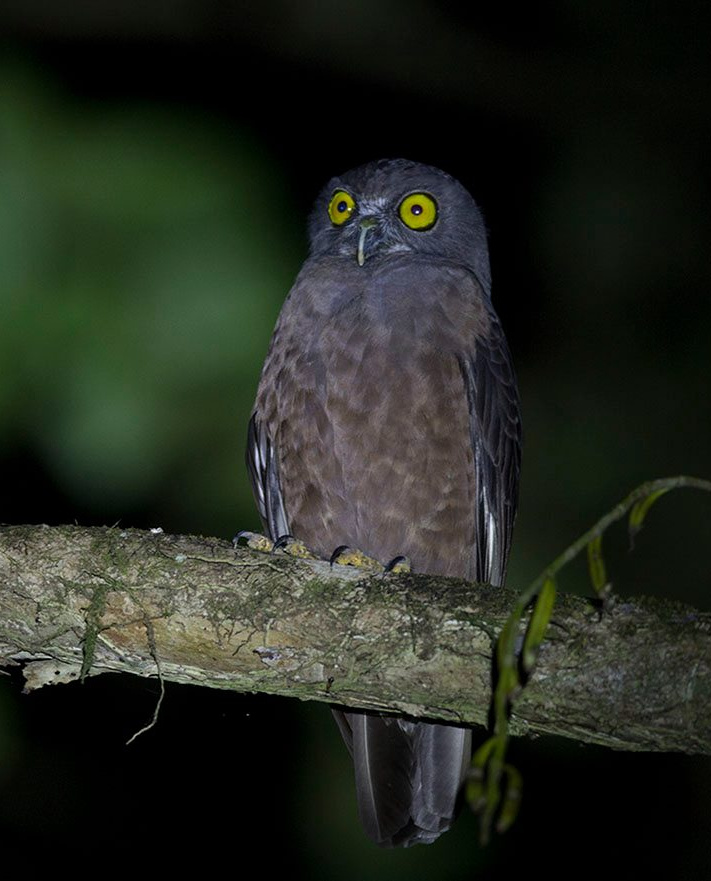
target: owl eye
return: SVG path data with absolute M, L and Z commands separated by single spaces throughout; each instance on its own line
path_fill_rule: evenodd
M 412 193 L 404 198 L 399 207 L 399 216 L 403 223 L 411 229 L 419 231 L 427 230 L 433 226 L 437 218 L 437 203 L 432 197 L 424 193 Z
M 334 193 L 329 204 L 328 210 L 329 216 L 333 224 L 337 225 L 341 225 L 350 218 L 355 208 L 355 202 L 351 195 L 345 191 L 339 190 Z

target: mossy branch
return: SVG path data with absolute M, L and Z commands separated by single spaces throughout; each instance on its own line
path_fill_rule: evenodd
M 491 669 L 496 638 L 518 601 L 516 591 L 415 574 L 368 576 L 358 570 L 233 547 L 224 541 L 110 528 L 17 526 L 0 528 L 0 664 L 24 664 L 28 689 L 109 671 L 123 672 L 240 691 L 263 692 L 471 725 L 485 725 L 491 696 Z M 596 603 L 571 596 L 559 596 L 531 678 L 515 703 L 509 722 L 510 733 L 547 732 L 628 750 L 675 750 L 711 754 L 711 617 L 677 603 L 638 598 L 621 602 L 602 618 Z

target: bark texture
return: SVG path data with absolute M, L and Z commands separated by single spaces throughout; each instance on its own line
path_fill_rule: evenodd
M 349 568 L 237 548 L 224 541 L 116 528 L 13 526 L 0 528 L 0 665 L 23 664 L 28 689 L 113 671 L 247 692 L 263 692 L 471 725 L 486 723 L 491 694 L 492 645 L 515 600 L 512 590 L 423 575 L 372 576 Z M 606 614 L 586 599 L 561 594 L 534 673 L 514 705 L 511 733 L 551 733 L 626 750 L 672 750 L 711 754 L 711 616 L 674 602 L 637 598 L 621 601 Z

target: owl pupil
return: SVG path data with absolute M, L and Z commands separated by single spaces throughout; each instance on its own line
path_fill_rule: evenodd
M 411 206 L 410 210 L 413 215 L 418 216 L 423 213 L 423 209 L 422 205 L 416 203 Z
M 341 200 L 337 205 L 337 211 L 340 213 L 344 213 L 347 209 L 347 204 L 345 200 Z

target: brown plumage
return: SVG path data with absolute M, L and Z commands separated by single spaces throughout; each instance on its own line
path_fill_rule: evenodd
M 410 557 L 414 570 L 503 584 L 516 506 L 520 460 L 520 420 L 517 388 L 506 341 L 490 300 L 490 277 L 484 225 L 474 201 L 458 182 L 437 169 L 399 159 L 368 164 L 331 181 L 318 199 L 311 221 L 311 251 L 281 311 L 262 373 L 249 432 L 247 461 L 260 515 L 273 538 L 289 532 L 327 559 L 338 544 L 357 548 L 384 562 L 402 553 Z M 470 735 L 465 729 L 357 713 L 335 714 L 354 760 L 360 814 L 367 833 L 382 846 L 431 842 L 453 822 L 457 794 L 470 754 Z M 435 218 L 427 227 L 411 228 L 428 209 Z

